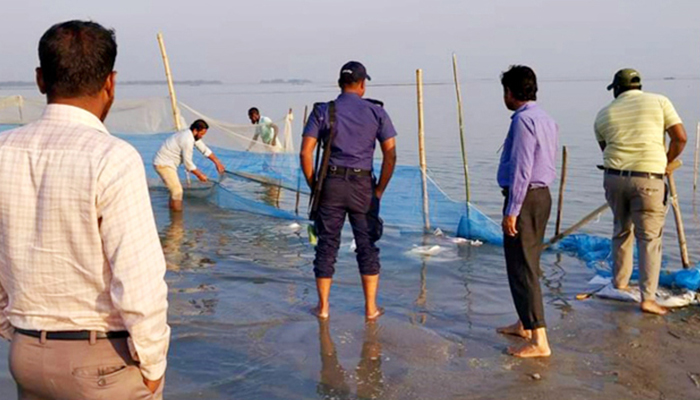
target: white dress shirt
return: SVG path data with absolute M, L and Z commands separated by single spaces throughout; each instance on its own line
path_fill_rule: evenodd
M 165 262 L 153 215 L 143 163 L 137 151 L 126 142 L 111 135 L 96 116 L 80 108 L 64 105 L 50 104 L 39 121 L 0 134 L 0 335 L 10 340 L 14 328 L 50 331 L 92 330 L 99 331 L 129 331 L 132 348 L 136 352 L 143 375 L 152 381 L 164 375 L 170 332 L 167 322 L 167 286 L 164 280 Z
M 186 170 L 190 172 L 197 169 L 197 167 L 192 160 L 193 154 L 193 148 L 195 147 L 206 157 L 210 156 L 212 152 L 201 139 L 195 141 L 193 132 L 189 129 L 185 129 L 170 136 L 162 145 L 154 157 L 153 164 L 157 166 L 168 166 L 177 169 L 180 164 L 184 164 Z

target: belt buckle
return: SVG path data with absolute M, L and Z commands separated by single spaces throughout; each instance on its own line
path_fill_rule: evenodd
M 353 172 L 358 173 L 360 173 L 362 170 L 358 168 L 355 168 L 354 167 Z
M 337 167 L 335 166 L 330 166 L 330 170 L 331 172 L 335 172 L 337 171 Z

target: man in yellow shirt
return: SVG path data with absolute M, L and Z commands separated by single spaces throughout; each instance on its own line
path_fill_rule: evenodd
M 607 89 L 613 91 L 615 99 L 598 113 L 595 123 L 595 135 L 603 153 L 605 174 L 604 185 L 607 201 L 614 213 L 613 251 L 614 271 L 613 283 L 616 288 L 624 290 L 628 287 L 633 268 L 633 232 L 638 246 L 640 275 L 639 280 L 642 297 L 641 309 L 646 312 L 662 315 L 668 311 L 657 304 L 655 298 L 660 272 L 662 237 L 665 214 L 665 196 L 664 177 L 667 165 L 681 154 L 687 140 L 685 129 L 671 102 L 664 96 L 642 92 L 641 77 L 635 69 L 622 69 L 615 74 L 614 79 Z M 670 140 L 668 151 L 666 151 L 664 132 L 668 133 Z

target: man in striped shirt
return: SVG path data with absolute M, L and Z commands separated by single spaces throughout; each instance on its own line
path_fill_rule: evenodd
M 639 280 L 642 297 L 641 309 L 645 312 L 662 315 L 668 311 L 657 304 L 655 298 L 658 285 L 661 261 L 662 234 L 665 216 L 665 189 L 663 181 L 667 165 L 681 154 L 687 140 L 685 129 L 671 102 L 664 96 L 642 92 L 641 77 L 635 69 L 622 69 L 615 74 L 614 79 L 607 89 L 613 91 L 615 99 L 598 113 L 595 123 L 595 135 L 603 153 L 605 174 L 604 183 L 607 201 L 614 213 L 613 251 L 614 269 L 614 287 L 623 290 L 627 289 L 633 270 L 633 234 L 636 239 L 639 253 Z M 670 145 L 666 151 L 664 131 L 670 136 Z

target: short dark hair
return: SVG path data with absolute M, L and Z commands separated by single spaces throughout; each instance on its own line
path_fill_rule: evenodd
M 248 110 L 248 115 L 252 115 L 250 114 L 255 113 L 259 114 L 259 112 L 258 108 L 254 107 L 253 107 Z
M 197 119 L 191 124 L 190 129 L 192 131 L 199 131 L 207 129 L 209 129 L 209 125 L 202 119 Z
M 521 65 L 511 65 L 509 70 L 501 74 L 501 82 L 504 88 L 508 88 L 515 99 L 522 101 L 533 101 L 537 100 L 537 91 L 538 89 L 536 76 L 534 71 L 529 67 Z
M 38 50 L 43 79 L 47 93 L 50 97 L 55 96 L 69 98 L 94 95 L 98 93 L 113 70 L 117 53 L 117 46 L 114 30 L 105 28 L 99 24 L 91 21 L 72 20 L 54 25 L 46 31 L 40 40 Z

